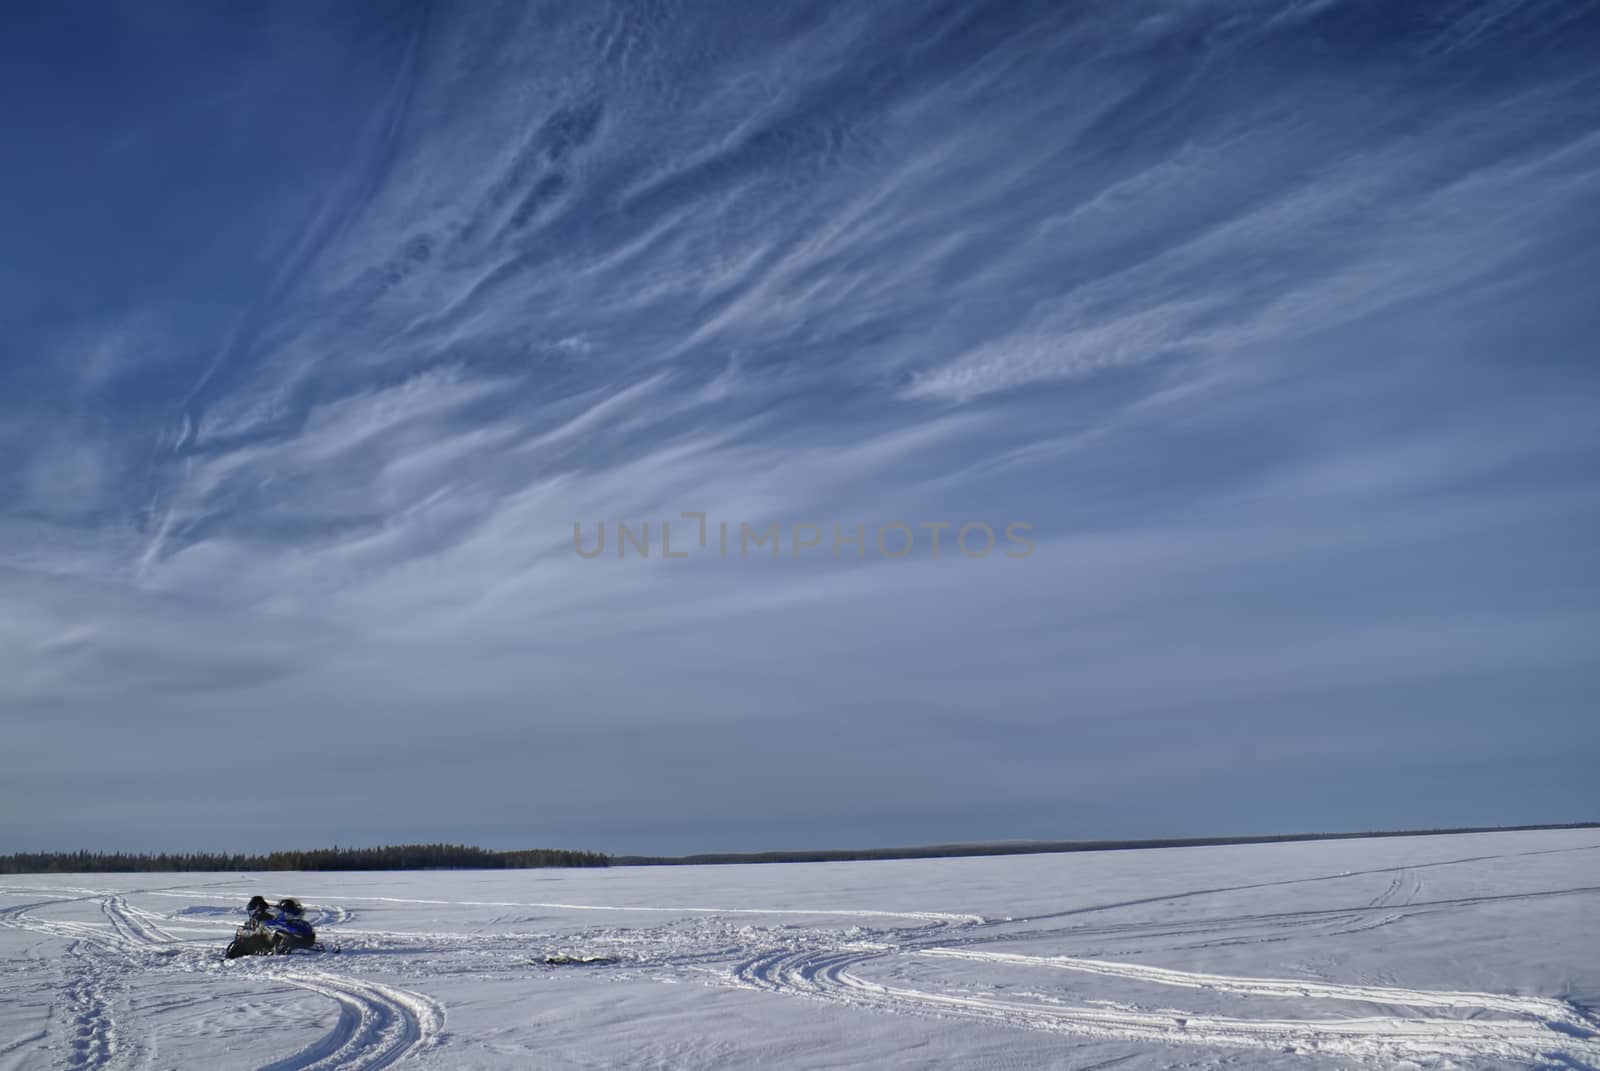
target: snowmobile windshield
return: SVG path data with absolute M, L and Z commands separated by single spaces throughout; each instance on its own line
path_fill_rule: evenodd
M 280 917 L 266 921 L 266 925 L 268 929 L 288 936 L 310 940 L 314 938 L 314 931 L 310 924 L 301 919 Z

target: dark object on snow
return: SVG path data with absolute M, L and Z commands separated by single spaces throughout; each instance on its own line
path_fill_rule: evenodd
M 576 956 L 563 953 L 553 953 L 545 956 L 542 961 L 546 965 L 556 966 L 577 965 L 611 965 L 620 962 L 618 957 L 603 955 Z
M 303 917 L 303 909 L 297 900 L 285 899 L 274 908 L 261 896 L 253 896 L 247 905 L 248 921 L 239 928 L 225 952 L 225 959 L 251 955 L 270 955 L 285 954 L 296 949 L 320 949 L 314 929 Z

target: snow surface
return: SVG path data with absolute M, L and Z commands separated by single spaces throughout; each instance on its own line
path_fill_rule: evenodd
M 0 1068 L 188 1068 L 863 1067 L 1093 1068 L 1238 1067 L 1600 1067 L 1600 833 L 1590 830 L 948 860 L 599 870 L 342 874 L 163 874 L 0 877 Z M 223 962 L 219 956 L 251 893 L 302 898 L 322 937 L 344 952 Z

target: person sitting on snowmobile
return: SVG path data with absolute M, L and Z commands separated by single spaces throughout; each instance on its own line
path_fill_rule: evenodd
M 274 909 L 262 896 L 252 896 L 247 905 L 248 921 L 240 927 L 225 953 L 225 958 L 230 959 L 246 955 L 285 954 L 294 949 L 318 947 L 315 931 L 304 919 L 302 906 L 292 898 L 283 899 Z

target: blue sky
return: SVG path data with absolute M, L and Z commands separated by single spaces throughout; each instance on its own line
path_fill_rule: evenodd
M 9 7 L 0 40 L 5 166 L 0 273 L 0 847 L 244 848 L 426 839 L 665 851 L 1593 820 L 1599 618 L 1595 276 L 1600 264 L 1600 12 L 1590 2 L 1167 2 L 1144 4 L 273 5 L 261 10 L 68 3 Z M 907 555 L 580 559 L 572 526 L 674 519 L 687 510 L 734 524 L 1028 523 L 1028 558 Z

